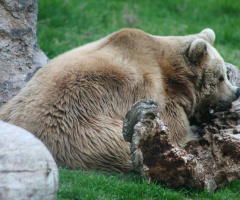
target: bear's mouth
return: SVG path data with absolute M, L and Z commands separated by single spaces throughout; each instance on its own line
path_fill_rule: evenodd
M 215 113 L 219 112 L 223 112 L 231 109 L 232 105 L 231 102 L 227 101 L 219 101 L 219 103 L 218 105 L 214 104 L 210 104 L 206 105 L 200 109 L 195 111 L 193 115 L 189 120 L 190 121 L 190 125 L 195 125 L 204 128 L 205 125 L 207 124 L 211 124 L 212 120 L 216 118 Z
M 213 108 L 214 112 L 217 112 L 229 110 L 232 106 L 232 101 L 226 100 L 219 100 L 218 102 L 220 103 L 214 107 L 216 108 Z

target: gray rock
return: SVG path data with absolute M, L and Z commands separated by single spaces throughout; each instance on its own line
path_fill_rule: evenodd
M 36 31 L 37 17 L 38 9 L 37 4 L 37 0 L 0 0 L 0 106 L 5 103 L 11 98 L 16 95 L 19 91 L 30 79 L 37 69 L 47 64 L 48 59 L 44 53 L 42 52 L 37 44 Z
M 36 200 L 52 200 L 55 198 L 58 187 L 59 176 L 58 173 L 58 169 L 54 160 L 52 156 L 48 150 L 42 142 L 33 135 L 25 130 L 19 127 L 0 121 L 0 199 L 9 200 L 16 200 L 14 199 L 23 200 L 29 199 Z
M 240 86 L 240 72 L 237 66 L 235 66 L 229 63 L 225 63 L 226 69 L 227 67 L 227 72 L 228 78 L 232 85 L 236 86 Z

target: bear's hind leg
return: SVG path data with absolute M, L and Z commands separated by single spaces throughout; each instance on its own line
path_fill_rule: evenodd
M 64 164 L 68 166 L 76 168 L 76 166 L 88 170 L 94 169 L 98 170 L 102 170 L 112 172 L 128 172 L 132 170 L 132 164 L 130 158 L 130 154 L 129 143 L 123 139 L 122 132 L 122 121 L 117 119 L 110 118 L 105 116 L 99 117 L 93 119 L 87 123 L 83 123 L 79 124 L 78 128 L 72 131 L 71 139 L 65 140 L 64 146 L 70 146 L 71 150 L 64 152 L 66 157 L 71 157 L 70 161 Z M 63 162 L 59 160 L 58 163 Z

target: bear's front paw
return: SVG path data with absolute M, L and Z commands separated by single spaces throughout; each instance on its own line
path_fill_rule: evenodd
M 139 122 L 145 119 L 153 119 L 157 116 L 158 112 L 157 110 L 158 106 L 156 102 L 154 100 L 148 99 L 143 99 L 133 104 L 133 105 L 129 111 L 127 113 L 124 120 L 123 127 L 123 135 L 125 140 L 129 142 L 133 141 L 132 140 L 133 130 L 135 125 Z
M 193 140 L 197 140 L 199 137 L 200 136 L 202 135 L 203 131 L 204 130 L 200 127 L 195 125 L 193 125 L 190 127 L 193 134 Z

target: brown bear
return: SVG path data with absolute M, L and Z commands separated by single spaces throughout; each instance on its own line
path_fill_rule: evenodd
M 129 143 L 123 139 L 122 131 L 123 121 L 127 112 L 134 103 L 142 99 L 154 99 L 158 104 L 158 109 L 161 119 L 168 124 L 170 141 L 181 148 L 189 141 L 197 137 L 194 134 L 195 127 L 190 127 L 189 120 L 195 110 L 209 104 L 220 105 L 229 104 L 239 96 L 239 89 L 231 85 L 227 78 L 225 65 L 222 58 L 213 46 L 215 35 L 211 29 L 206 29 L 196 35 L 163 37 L 150 35 L 140 30 L 132 29 L 124 29 L 111 34 L 100 40 L 72 50 L 61 55 L 49 62 L 47 66 L 39 70 L 20 93 L 1 108 L 0 119 L 22 127 L 31 132 L 44 142 L 53 155 L 58 165 L 63 167 L 67 166 L 73 169 L 80 167 L 86 169 L 104 169 L 110 171 L 119 171 L 123 172 L 131 170 L 132 166 L 129 153 Z

